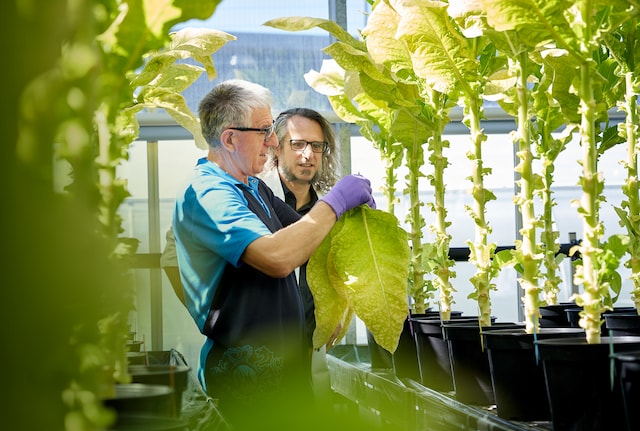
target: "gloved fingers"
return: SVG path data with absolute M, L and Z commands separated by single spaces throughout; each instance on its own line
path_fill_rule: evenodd
M 376 203 L 372 195 L 371 195 L 369 200 L 366 203 L 370 208 L 375 209 L 376 209 Z
M 367 184 L 365 189 L 368 195 L 368 199 L 364 202 L 362 203 L 366 203 L 370 208 L 375 209 L 376 209 L 376 204 L 373 195 L 370 180 L 363 176 L 359 174 L 352 175 Z
M 325 196 L 320 199 L 332 207 L 338 218 L 346 211 L 365 203 L 375 209 L 375 202 L 372 195 L 371 182 L 366 178 L 357 174 L 348 175 L 341 179 Z

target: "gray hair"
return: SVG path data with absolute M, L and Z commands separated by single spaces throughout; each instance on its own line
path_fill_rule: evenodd
M 220 136 L 227 127 L 251 127 L 252 111 L 262 108 L 270 109 L 273 104 L 273 95 L 268 89 L 258 84 L 238 79 L 231 79 L 222 82 L 215 86 L 201 101 L 198 109 L 203 137 L 211 148 L 221 147 Z
M 317 123 L 321 128 L 324 138 L 328 145 L 328 150 L 322 154 L 322 169 L 318 171 L 311 181 L 312 186 L 316 192 L 324 193 L 328 192 L 331 187 L 333 187 L 340 177 L 340 170 L 339 153 L 336 148 L 337 138 L 331 123 L 315 110 L 304 108 L 293 108 L 284 111 L 279 114 L 274 124 L 274 129 L 280 146 L 285 144 L 285 138 L 288 133 L 288 121 L 291 117 L 298 116 L 309 119 Z M 270 166 L 277 167 L 278 161 L 275 155 L 275 148 L 270 147 L 271 157 Z

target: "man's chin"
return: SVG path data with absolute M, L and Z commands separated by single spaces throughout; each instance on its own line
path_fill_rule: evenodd
M 315 174 L 315 172 L 312 172 L 308 170 L 303 170 L 297 177 L 298 180 L 307 181 L 311 181 L 313 178 Z

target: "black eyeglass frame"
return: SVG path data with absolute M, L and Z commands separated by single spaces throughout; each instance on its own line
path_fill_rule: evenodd
M 294 151 L 303 151 L 308 147 L 306 146 L 311 146 L 312 152 L 320 154 L 328 151 L 329 147 L 327 141 L 308 141 L 301 139 L 289 139 L 290 148 Z M 300 143 L 303 142 L 305 143 L 304 147 L 298 149 L 294 148 L 294 143 L 296 142 Z M 314 146 L 319 144 L 323 145 L 320 151 L 316 151 Z
M 266 134 L 265 135 L 264 140 L 264 142 L 267 142 L 273 135 L 275 131 L 275 121 L 271 126 L 263 128 L 241 127 L 227 127 L 227 129 L 235 130 L 240 131 L 253 131 Z

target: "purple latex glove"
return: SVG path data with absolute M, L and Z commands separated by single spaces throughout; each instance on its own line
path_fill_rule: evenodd
M 370 181 L 361 175 L 347 175 L 338 182 L 325 196 L 320 199 L 329 205 L 335 211 L 337 220 L 345 212 L 362 204 L 366 204 L 375 209 L 376 205 L 372 193 Z

